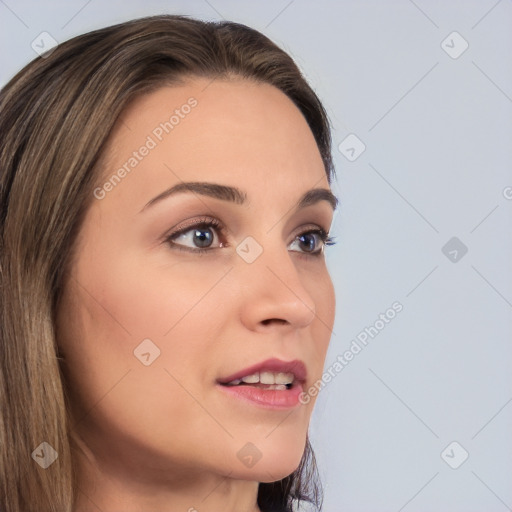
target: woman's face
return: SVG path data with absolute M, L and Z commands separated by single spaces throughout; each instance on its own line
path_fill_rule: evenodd
M 210 472 L 247 480 L 272 481 L 285 477 L 296 468 L 302 455 L 314 399 L 302 406 L 296 396 L 320 378 L 335 316 L 334 292 L 322 252 L 321 230 L 328 231 L 333 215 L 323 163 L 311 131 L 300 112 L 285 95 L 273 87 L 242 80 L 227 81 L 195 79 L 181 86 L 165 87 L 137 100 L 126 110 L 108 142 L 101 176 L 79 234 L 58 311 L 58 340 L 64 356 L 73 405 L 74 429 L 98 464 L 152 478 Z M 261 371 L 259 384 L 223 385 L 235 376 L 250 376 Z M 271 379 L 293 384 L 268 390 Z

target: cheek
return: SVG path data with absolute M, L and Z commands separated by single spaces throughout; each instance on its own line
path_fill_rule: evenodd
M 318 304 L 317 309 L 317 313 L 325 325 L 331 333 L 334 322 L 335 310 L 335 293 L 334 286 L 329 274 L 328 275 L 327 270 L 317 282 L 316 280 L 314 293 L 315 303 Z
M 305 284 L 306 289 L 313 299 L 315 306 L 315 318 L 313 328 L 313 338 L 315 342 L 315 347 L 318 359 L 321 359 L 321 365 L 323 365 L 324 360 L 332 334 L 335 315 L 335 293 L 332 281 L 326 270 L 320 275 L 316 275 Z
M 86 283 L 87 293 L 83 294 L 83 301 L 92 323 L 98 326 L 98 332 L 131 345 L 146 338 L 165 339 L 180 324 L 188 322 L 190 314 L 202 301 L 222 274 L 222 269 L 211 270 L 207 269 L 199 273 L 197 266 L 192 268 L 186 264 L 153 264 L 142 257 L 117 257 L 115 263 L 99 255 L 97 260 L 103 263 L 99 269 L 86 264 L 82 265 L 77 274 L 80 281 Z
M 219 428 L 215 421 L 208 425 L 209 418 L 198 404 L 208 401 L 204 391 L 211 388 L 212 370 L 218 363 L 218 340 L 222 339 L 224 320 L 233 306 L 226 291 L 222 292 L 223 267 L 199 272 L 183 265 L 148 268 L 129 260 L 117 261 L 115 265 L 103 264 L 100 269 L 84 265 L 77 267 L 76 280 L 72 279 L 63 299 L 63 306 L 59 312 L 58 328 L 79 418 L 87 414 L 87 420 L 82 426 L 108 437 L 115 434 L 121 439 L 139 439 L 148 449 L 157 451 L 163 446 L 178 456 L 199 442 L 206 433 L 199 428 L 196 434 L 193 427 L 202 423 L 212 432 Z
M 156 364 L 173 368 L 178 360 L 185 366 L 197 361 L 197 353 L 207 342 L 204 337 L 205 333 L 211 333 L 218 321 L 215 312 L 220 303 L 214 286 L 223 275 L 223 268 L 197 273 L 185 265 L 159 266 L 144 265 L 135 259 L 117 259 L 114 265 L 107 258 L 97 258 L 103 265 L 82 264 L 78 268 L 76 281 L 72 279 L 74 299 L 73 304 L 64 315 L 68 317 L 72 333 L 73 351 L 77 356 L 73 358 L 78 366 L 89 365 L 94 368 L 104 368 L 105 372 L 111 374 L 113 369 L 148 367 Z M 207 307 L 210 314 L 204 314 Z

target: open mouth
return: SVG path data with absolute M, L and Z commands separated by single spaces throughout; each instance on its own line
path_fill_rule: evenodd
M 262 372 L 256 372 L 238 379 L 233 380 L 225 383 L 221 383 L 221 385 L 232 387 L 233 386 L 249 386 L 259 388 L 265 390 L 277 390 L 282 391 L 291 389 L 296 379 L 293 373 L 274 372 L 268 371 L 264 371 Z
M 307 372 L 304 364 L 301 360 L 285 361 L 274 358 L 256 364 L 217 380 L 220 389 L 230 397 L 242 400 L 261 407 L 278 410 L 294 408 L 300 403 L 299 399 L 306 381 Z

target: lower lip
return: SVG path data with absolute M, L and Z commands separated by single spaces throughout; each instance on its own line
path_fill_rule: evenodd
M 266 408 L 277 409 L 287 409 L 295 407 L 299 404 L 299 398 L 304 388 L 298 383 L 293 385 L 290 389 L 284 390 L 269 390 L 249 385 L 228 386 L 222 385 L 218 385 L 222 390 L 232 396 Z

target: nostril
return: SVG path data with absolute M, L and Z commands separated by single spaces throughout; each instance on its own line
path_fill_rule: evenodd
M 274 322 L 283 325 L 281 324 L 285 324 L 289 323 L 285 320 L 277 318 L 273 318 L 271 319 L 267 319 L 262 321 L 261 323 L 264 325 L 268 325 L 272 322 Z

